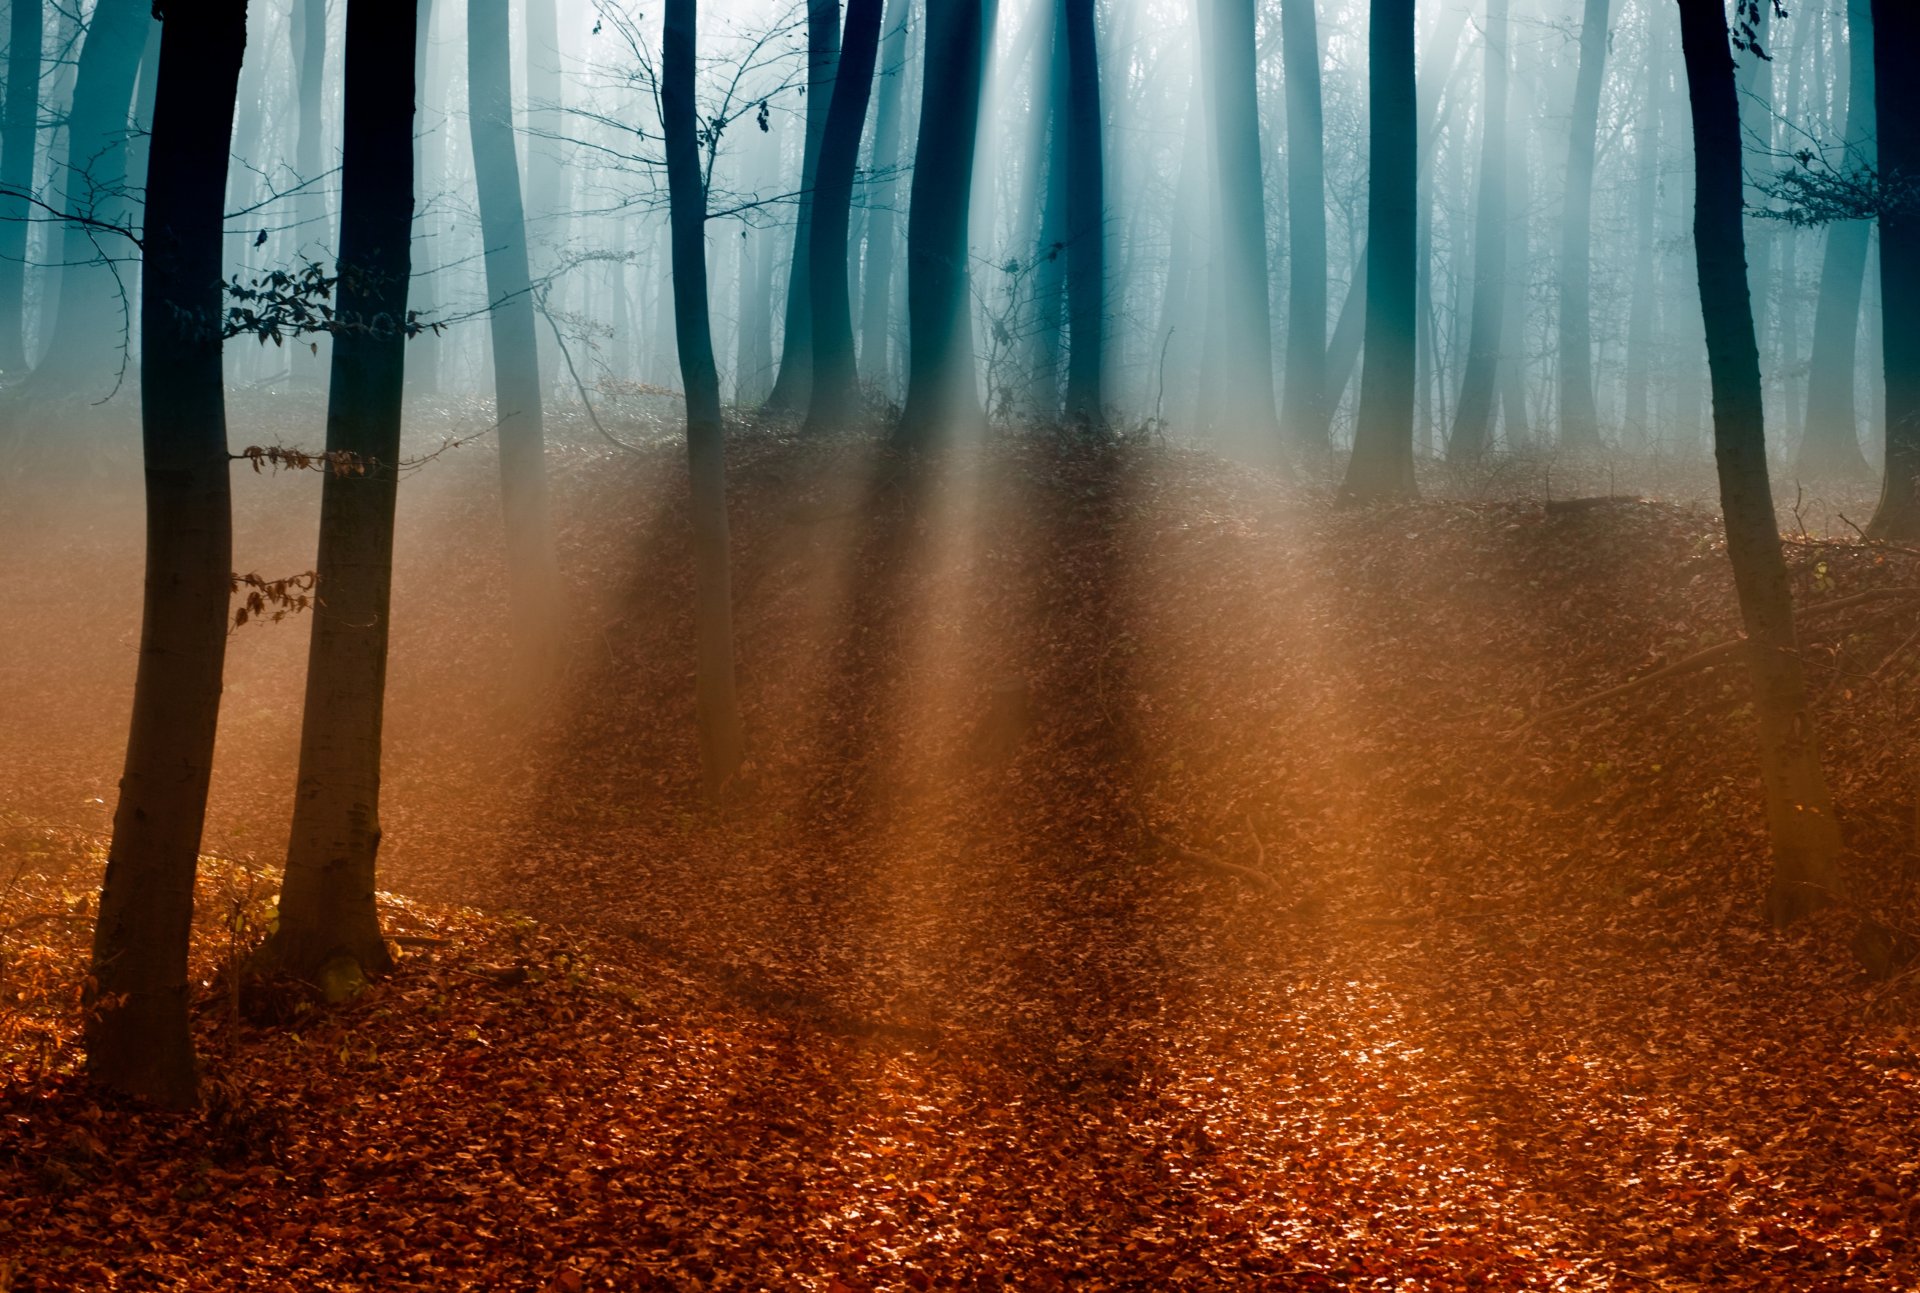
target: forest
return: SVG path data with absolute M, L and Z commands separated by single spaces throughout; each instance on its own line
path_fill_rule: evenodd
M 1920 191 L 1920 4 L 1901 0 L 0 0 L 0 1290 L 1041 1290 L 1914 1290 L 1920 1283 Z

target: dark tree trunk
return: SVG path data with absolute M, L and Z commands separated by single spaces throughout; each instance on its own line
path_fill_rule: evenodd
M 1332 411 L 1327 400 L 1327 230 L 1322 92 L 1315 0 L 1283 0 L 1280 11 L 1286 96 L 1289 263 L 1288 325 L 1282 423 L 1295 447 L 1316 453 L 1327 452 Z
M 1064 0 L 1064 26 L 1069 84 L 1066 130 L 1067 155 L 1066 240 L 1069 345 L 1066 411 L 1069 422 L 1090 433 L 1105 434 L 1103 384 L 1105 325 L 1106 228 L 1103 129 L 1094 0 Z
M 1415 363 L 1415 263 L 1418 144 L 1413 0 L 1372 0 L 1369 65 L 1370 140 L 1366 312 L 1362 384 L 1354 447 L 1340 495 L 1347 504 L 1365 504 L 1414 496 L 1413 443 Z
M 1695 244 L 1713 398 L 1715 452 L 1729 553 L 1746 636 L 1774 866 L 1768 905 L 1773 921 L 1782 925 L 1828 900 L 1839 887 L 1837 863 L 1840 844 L 1798 656 L 1788 580 L 1768 477 L 1761 378 L 1744 249 L 1741 125 L 1728 27 L 1721 0 L 1679 0 L 1695 149 Z
M 196 1075 L 188 1024 L 187 960 L 194 887 L 218 718 L 231 577 L 231 517 L 221 355 L 222 208 L 239 70 L 245 46 L 246 0 L 176 0 L 167 11 L 144 224 L 145 286 L 141 370 L 147 526 L 142 632 L 129 741 L 95 933 L 86 1032 L 89 1072 L 108 1088 L 179 1107 L 195 1100 Z
M 1574 449 L 1595 449 L 1601 445 L 1594 382 L 1591 325 L 1591 287 L 1592 197 L 1599 114 L 1607 47 L 1610 0 L 1586 0 L 1580 44 L 1580 62 L 1573 103 L 1560 266 L 1559 393 L 1560 443 Z
M 488 295 L 495 385 L 512 629 L 521 685 L 534 687 L 548 676 L 557 646 L 557 581 L 544 458 L 543 411 L 527 240 L 512 117 L 507 0 L 468 0 L 469 113 Z
M 667 0 L 662 53 L 661 102 L 669 185 L 675 327 L 686 402 L 695 562 L 696 694 L 702 762 L 708 794 L 717 795 L 739 768 L 743 746 L 734 671 L 723 427 L 708 310 L 705 250 L 706 197 L 700 162 L 695 86 L 697 0 Z
M 28 221 L 33 213 L 26 196 L 34 189 L 39 108 L 40 62 L 44 31 L 44 0 L 11 0 L 4 114 L 0 119 L 0 373 L 10 377 L 24 373 L 28 364 L 25 342 L 25 279 Z
M 1501 360 L 1505 344 L 1509 240 L 1507 111 L 1509 68 L 1507 0 L 1487 0 L 1482 142 L 1475 216 L 1473 303 L 1466 364 L 1447 453 L 1450 463 L 1469 463 L 1479 460 L 1490 445 Z
M 1253 0 L 1201 0 L 1213 112 L 1217 243 L 1214 280 L 1219 296 L 1212 316 L 1220 381 L 1202 400 L 1213 426 L 1230 428 L 1240 443 L 1277 448 L 1278 414 L 1274 397 L 1264 186 L 1256 84 L 1255 11 Z
M 892 369 L 889 359 L 889 342 L 896 218 L 894 207 L 897 182 L 894 172 L 899 163 L 903 86 L 909 71 L 907 52 L 909 0 L 894 0 L 888 10 L 892 18 L 880 56 L 879 85 L 869 193 L 859 361 L 869 380 L 883 391 L 890 389 Z
M 1914 196 L 1920 181 L 1920 105 L 1909 91 L 1920 62 L 1920 9 L 1907 0 L 1872 0 L 1878 157 L 1882 185 L 1892 202 L 1880 213 L 1879 256 L 1882 348 L 1885 374 L 1885 454 L 1882 496 L 1866 531 L 1870 537 L 1908 543 L 1920 540 L 1920 197 Z
M 778 373 L 765 405 L 770 412 L 793 413 L 807 408 L 813 372 L 810 255 L 819 161 L 840 53 L 840 0 L 808 0 L 808 75 L 801 180 Z
M 983 0 L 929 0 L 923 97 L 910 198 L 908 244 L 909 373 L 907 399 L 894 440 L 902 446 L 928 446 L 950 430 L 978 427 L 983 421 L 975 379 L 969 302 L 968 220 L 984 63 Z
M 149 0 L 99 0 L 81 45 L 72 106 L 67 118 L 66 149 L 58 180 L 66 213 L 114 225 L 130 225 L 134 215 L 124 190 L 129 111 L 151 18 Z M 44 356 L 35 374 L 35 390 L 59 398 L 83 389 L 96 399 L 115 383 L 121 349 L 131 321 L 127 275 L 110 262 L 125 262 L 129 245 L 111 233 L 79 222 L 68 222 L 63 229 L 58 298 Z
M 375 901 L 382 727 L 390 616 L 394 524 L 402 413 L 411 237 L 416 6 L 391 0 L 349 0 L 346 18 L 341 238 L 326 447 L 329 453 L 350 454 L 358 470 L 329 472 L 323 481 L 315 595 L 294 813 L 279 918 L 268 954 L 279 967 L 313 981 L 329 980 L 351 963 L 360 976 L 376 976 L 392 968 Z
M 845 31 L 820 148 L 810 231 L 808 281 L 811 303 L 813 375 L 806 424 L 811 431 L 842 429 L 859 411 L 849 280 L 848 234 L 855 171 L 873 79 L 883 9 L 882 0 L 848 0 Z
M 1810 354 L 1806 422 L 1797 465 L 1802 478 L 1867 478 L 1872 470 L 1860 448 L 1855 400 L 1860 313 L 1871 235 L 1870 223 L 1863 219 L 1836 223 L 1827 230 Z M 1848 101 L 1845 132 L 1848 167 L 1872 168 L 1877 165 L 1875 145 L 1874 32 L 1871 0 L 1848 0 Z

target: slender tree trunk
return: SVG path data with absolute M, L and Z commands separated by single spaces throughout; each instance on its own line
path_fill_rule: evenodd
M 1800 448 L 1797 472 L 1804 478 L 1865 479 L 1872 471 L 1860 447 L 1855 399 L 1861 307 L 1871 234 L 1869 220 L 1836 222 L 1827 229 L 1811 347 L 1805 429 Z M 1848 0 L 1848 101 L 1845 130 L 1847 167 L 1876 167 L 1873 10 L 1870 0 Z
M 428 111 L 440 102 L 428 82 L 434 0 L 420 0 L 415 28 L 414 92 L 415 96 L 413 172 L 414 245 L 412 286 L 406 304 L 426 322 L 432 322 L 439 314 L 434 268 L 428 253 L 434 245 L 424 208 L 444 183 L 446 112 L 441 107 L 430 121 Z M 411 354 L 404 368 L 409 389 L 425 396 L 439 391 L 441 338 L 429 328 L 411 339 Z
M 41 54 L 44 36 L 44 0 L 11 0 L 4 114 L 0 119 L 0 374 L 11 377 L 25 373 L 28 365 L 25 343 L 25 280 L 28 222 L 33 212 L 27 198 L 34 188 L 38 128 Z
M 1694 234 L 1713 397 L 1715 451 L 1729 553 L 1746 636 L 1774 866 L 1768 905 L 1771 918 L 1781 925 L 1827 901 L 1840 886 L 1837 863 L 1840 844 L 1797 650 L 1789 585 L 1768 476 L 1761 377 L 1744 252 L 1741 126 L 1726 14 L 1720 0 L 1679 0 L 1695 147 L 1696 200 Z
M 694 92 L 697 0 L 666 0 L 662 66 L 661 100 L 668 169 L 675 324 L 686 403 L 695 559 L 696 696 L 703 769 L 709 795 L 717 795 L 739 768 L 743 745 L 735 686 L 723 431 L 708 312 L 705 249 L 706 200 L 697 137 L 698 123 Z
M 65 212 L 109 225 L 129 226 L 135 214 L 124 190 L 129 111 L 151 18 L 149 0 L 98 0 L 81 45 L 63 163 L 58 176 Z M 132 322 L 132 298 L 124 265 L 130 245 L 112 233 L 74 219 L 64 226 L 57 304 L 45 354 L 35 374 L 35 390 L 57 398 L 83 390 L 96 400 L 117 384 L 116 374 Z
M 1414 496 L 1413 448 L 1416 203 L 1419 141 L 1415 73 L 1414 0 L 1372 0 L 1369 65 L 1369 178 L 1365 354 L 1354 447 L 1341 492 L 1343 503 L 1366 504 Z
M 975 376 L 970 314 L 968 258 L 968 217 L 984 66 L 983 0 L 929 0 L 923 97 L 909 207 L 908 250 L 909 379 L 906 404 L 893 439 L 902 447 L 927 447 L 954 430 L 983 424 Z
M 1573 103 L 1560 266 L 1559 391 L 1560 442 L 1564 448 L 1595 449 L 1601 445 L 1593 368 L 1591 324 L 1591 279 L 1592 199 L 1599 114 L 1608 41 L 1609 0 L 1586 0 L 1580 43 L 1580 62 Z
M 1323 114 L 1316 0 L 1283 0 L 1280 13 L 1286 96 L 1289 251 L 1288 326 L 1282 422 L 1297 448 L 1318 454 L 1328 451 L 1332 411 L 1327 396 L 1327 234 Z
M 1204 63 L 1209 75 L 1213 109 L 1217 244 L 1214 280 L 1220 295 L 1214 316 L 1220 386 L 1207 392 L 1212 421 L 1231 427 L 1243 444 L 1277 447 L 1278 414 L 1274 398 L 1264 193 L 1256 84 L 1254 0 L 1202 0 L 1201 9 L 1209 56 Z
M 1907 543 L 1920 539 L 1920 199 L 1914 195 L 1920 183 L 1920 106 L 1908 80 L 1920 66 L 1920 11 L 1904 0 L 1872 0 L 1879 169 L 1884 190 L 1892 199 L 1879 216 L 1881 339 L 1885 379 L 1885 453 L 1882 496 L 1866 531 L 1870 537 Z
M 238 77 L 245 45 L 246 0 L 188 0 L 168 6 L 144 225 L 145 285 L 141 370 L 147 525 L 147 563 L 140 652 L 128 746 L 95 932 L 86 1029 L 89 1071 L 111 1089 L 176 1107 L 194 1102 L 196 1077 L 188 1020 L 187 962 L 195 876 L 217 727 L 231 579 L 231 516 L 221 357 L 221 215 Z
M 1498 378 L 1506 328 L 1508 227 L 1507 179 L 1509 156 L 1507 113 L 1509 65 L 1507 0 L 1487 0 L 1485 35 L 1486 42 L 1481 155 L 1475 218 L 1474 287 L 1471 328 L 1465 372 L 1448 447 L 1449 462 L 1468 463 L 1479 460 L 1490 445 Z
M 1636 173 L 1634 193 L 1635 263 L 1629 318 L 1625 380 L 1624 423 L 1642 449 L 1652 442 L 1650 378 L 1656 304 L 1656 229 L 1659 189 L 1660 99 L 1663 91 L 1666 42 L 1652 26 L 1656 15 L 1665 11 L 1660 5 L 1648 5 L 1647 81 L 1636 138 Z
M 1736 83 L 1742 128 L 1742 142 L 1747 154 L 1746 173 L 1753 178 L 1773 170 L 1774 98 L 1772 21 L 1774 0 L 1762 0 L 1753 7 L 1754 36 L 1764 53 L 1743 50 L 1737 54 Z M 1756 336 L 1763 348 L 1771 330 L 1772 251 L 1774 230 L 1771 222 L 1750 215 L 1746 227 L 1748 273 Z M 1757 183 L 1748 183 L 1745 192 L 1749 212 L 1765 207 L 1767 198 Z
M 1066 202 L 1067 311 L 1070 325 L 1066 409 L 1068 421 L 1085 432 L 1103 436 L 1106 430 L 1103 394 L 1106 299 L 1106 222 L 1103 127 L 1094 0 L 1065 0 L 1063 17 L 1069 85 L 1066 131 L 1068 181 Z
M 765 405 L 770 412 L 799 412 L 807 407 L 813 373 L 810 256 L 820 153 L 840 54 L 840 0 L 808 0 L 808 82 L 800 189 L 778 373 Z
M 888 346 L 896 221 L 894 205 L 898 188 L 895 170 L 899 164 L 903 84 L 909 73 L 907 42 L 910 0 L 892 0 L 888 10 L 890 20 L 880 59 L 878 97 L 869 194 L 859 362 L 871 382 L 884 392 L 890 388 L 892 371 Z
M 882 0 L 849 0 L 843 42 L 821 142 L 808 247 L 813 370 L 806 428 L 817 433 L 845 427 L 859 412 L 849 280 L 849 223 L 855 171 L 873 79 L 882 15 Z
M 1532 442 L 1528 401 L 1529 339 L 1529 304 L 1532 266 L 1528 214 L 1531 208 L 1528 141 L 1524 132 L 1510 153 L 1507 234 L 1506 300 L 1501 351 L 1497 369 L 1504 443 L 1511 450 L 1525 449 Z
M 522 686 L 535 687 L 549 675 L 557 648 L 557 581 L 544 458 L 543 411 L 525 219 L 521 199 L 512 114 L 507 0 L 468 0 L 469 113 L 488 295 L 501 466 L 509 592 L 516 663 Z
M 327 0 L 294 0 L 292 19 L 295 76 L 296 130 L 294 169 L 302 185 L 293 203 L 295 222 L 291 242 L 296 261 L 323 261 L 335 246 L 329 215 L 325 180 L 324 103 L 327 78 Z M 330 359 L 331 338 L 317 337 L 287 352 L 291 382 L 299 388 L 317 390 Z
M 354 470 L 331 470 L 323 481 L 315 595 L 294 813 L 277 929 L 269 946 L 269 958 L 282 969 L 323 984 L 382 974 L 391 968 L 374 894 L 380 820 L 381 739 L 390 619 L 394 525 L 403 399 L 413 191 L 416 5 L 392 0 L 348 0 L 344 65 L 345 89 L 339 281 L 326 444 L 329 453 L 351 454 Z

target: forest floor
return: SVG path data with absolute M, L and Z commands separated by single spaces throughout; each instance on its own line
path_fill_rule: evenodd
M 1920 1026 L 1908 977 L 1869 978 L 1849 948 L 1862 917 L 1912 924 L 1920 555 L 1810 538 L 1790 549 L 1802 606 L 1901 589 L 1806 619 L 1807 656 L 1845 832 L 1853 897 L 1780 935 L 1764 923 L 1765 847 L 1742 678 L 1724 662 L 1563 714 L 1559 707 L 1731 638 L 1736 620 L 1714 512 L 1683 500 L 1544 504 L 1545 470 L 1430 483 L 1427 502 L 1336 513 L 1325 489 L 1155 445 L 1101 451 L 1010 439 L 901 474 L 865 445 L 743 433 L 731 456 L 740 674 L 751 761 L 718 809 L 702 805 L 692 732 L 690 586 L 681 448 L 668 430 L 622 424 L 630 452 L 584 438 L 552 454 L 570 663 L 547 697 L 517 700 L 504 628 L 495 459 L 483 441 L 441 455 L 404 484 L 381 857 L 399 970 L 343 1007 L 231 990 L 230 971 L 265 925 L 290 811 L 306 627 L 269 621 L 234 632 L 194 950 L 206 1107 L 170 1116 L 103 1101 L 78 1078 L 74 1018 L 131 689 L 140 581 L 137 465 L 109 451 L 0 515 L 0 1290 L 105 1289 L 1483 1289 L 1910 1289 L 1920 1285 Z M 310 567 L 317 478 L 238 472 L 236 567 L 273 577 Z M 1555 468 L 1554 494 L 1625 494 L 1617 467 Z

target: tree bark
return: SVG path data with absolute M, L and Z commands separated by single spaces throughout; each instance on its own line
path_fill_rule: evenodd
M 1879 169 L 1887 203 L 1879 215 L 1881 338 L 1885 377 L 1885 454 L 1882 495 L 1867 529 L 1869 537 L 1909 543 L 1920 539 L 1920 199 L 1914 192 L 1920 181 L 1920 109 L 1908 80 L 1920 65 L 1920 10 L 1902 0 L 1873 0 L 1875 88 Z
M 922 107 L 910 197 L 907 258 L 908 266 L 909 368 L 907 400 L 893 439 L 899 447 L 928 447 L 951 431 L 983 425 L 975 376 L 969 300 L 968 217 L 984 66 L 984 0 L 929 0 Z
M 1837 222 L 1827 229 L 1811 347 L 1805 427 L 1797 464 L 1800 477 L 1814 479 L 1865 479 L 1872 471 L 1860 447 L 1855 397 L 1861 307 L 1871 235 L 1871 224 L 1864 219 Z M 1871 0 L 1847 0 L 1848 98 L 1845 128 L 1846 166 L 1871 168 L 1878 164 L 1875 143 L 1874 37 Z
M 891 20 L 880 55 L 879 88 L 870 174 L 859 362 L 869 381 L 884 392 L 890 389 L 892 376 L 889 347 L 896 225 L 895 197 L 898 187 L 895 171 L 899 163 L 903 85 L 909 74 L 907 43 L 910 0 L 893 0 L 888 10 Z
M 661 104 L 668 170 L 675 324 L 686 403 L 695 562 L 696 698 L 703 771 L 709 796 L 717 795 L 739 769 L 743 747 L 734 671 L 723 429 L 708 310 L 705 249 L 706 196 L 701 171 L 694 90 L 697 0 L 666 0 L 662 63 Z
M 1069 83 L 1066 120 L 1067 195 L 1066 209 L 1067 306 L 1069 338 L 1066 414 L 1069 422 L 1083 432 L 1103 436 L 1106 431 L 1104 407 L 1104 359 L 1106 299 L 1106 220 L 1103 127 L 1094 0 L 1064 0 L 1063 18 Z
M 1416 200 L 1418 163 L 1418 108 L 1415 89 L 1414 0 L 1372 0 L 1369 63 L 1370 152 L 1369 171 L 1366 315 L 1362 383 L 1354 446 L 1340 496 L 1344 504 L 1361 505 L 1412 497 L 1416 492 L 1413 467 Z
M 0 373 L 11 377 L 24 373 L 28 365 L 25 340 L 25 280 L 28 222 L 34 212 L 27 199 L 34 187 L 38 128 L 41 55 L 44 36 L 44 0 L 11 0 L 6 95 L 0 126 Z
M 507 0 L 468 0 L 469 113 L 487 287 L 494 370 L 511 621 L 519 684 L 535 687 L 549 675 L 557 649 L 557 578 L 544 458 L 543 410 L 527 239 L 512 118 Z
M 1282 415 L 1282 424 L 1297 449 L 1323 455 L 1328 449 L 1331 418 L 1327 397 L 1327 228 L 1322 90 L 1315 0 L 1282 0 L 1280 13 L 1286 102 L 1289 265 L 1288 318 Z
M 141 368 L 147 533 L 141 644 L 126 759 L 95 931 L 85 1030 L 90 1074 L 108 1088 L 172 1106 L 188 1106 L 197 1093 L 189 1025 L 187 963 L 195 877 L 217 727 L 231 579 L 231 516 L 221 355 L 222 208 L 239 71 L 245 46 L 246 0 L 172 0 L 167 9 L 144 224 L 145 287 Z
M 1608 42 L 1609 0 L 1586 0 L 1580 43 L 1580 61 L 1573 103 L 1560 266 L 1559 391 L 1560 444 L 1567 449 L 1597 449 L 1601 444 L 1594 382 L 1591 323 L 1592 197 L 1600 104 Z
M 1652 5 L 1648 8 L 1647 83 L 1636 134 L 1636 172 L 1634 192 L 1635 258 L 1627 342 L 1624 407 L 1624 425 L 1634 435 L 1637 448 L 1649 448 L 1653 440 L 1650 381 L 1657 291 L 1656 265 L 1657 245 L 1656 236 L 1659 188 L 1660 99 L 1663 91 L 1665 43 L 1652 25 L 1662 8 Z
M 1244 445 L 1277 447 L 1278 415 L 1274 397 L 1264 192 L 1256 83 L 1254 0 L 1201 0 L 1213 113 L 1216 247 L 1213 279 L 1219 298 L 1212 318 L 1220 382 L 1210 385 L 1202 402 L 1210 425 L 1229 428 Z
M 1478 462 L 1490 445 L 1498 378 L 1505 341 L 1509 230 L 1507 192 L 1508 161 L 1507 116 L 1509 64 L 1507 0 L 1486 0 L 1485 61 L 1481 157 L 1476 199 L 1473 303 L 1466 365 L 1447 452 L 1450 463 Z
M 1837 864 L 1841 845 L 1798 655 L 1788 581 L 1768 476 L 1761 377 L 1745 259 L 1741 124 L 1727 20 L 1720 0 L 1678 0 L 1695 146 L 1695 244 L 1713 398 L 1715 455 L 1730 559 L 1748 645 L 1748 658 L 1774 864 L 1768 907 L 1771 918 L 1781 926 L 1829 900 L 1841 888 Z
M 381 741 L 391 602 L 393 538 L 403 400 L 413 192 L 416 5 L 392 0 L 349 0 L 346 19 L 341 239 L 326 448 L 352 457 L 352 469 L 331 469 L 323 480 L 316 579 L 296 795 L 279 920 L 267 954 L 280 968 L 318 982 L 344 959 L 366 978 L 391 969 L 374 894 L 380 820 Z
M 882 17 L 882 0 L 848 0 L 846 25 L 820 148 L 808 246 L 813 373 L 805 428 L 816 433 L 843 428 L 860 413 L 849 281 L 848 235 L 855 171 L 872 85 Z
M 802 167 L 779 368 L 765 406 L 770 412 L 793 413 L 807 407 L 814 365 L 813 356 L 810 256 L 820 153 L 840 55 L 840 0 L 807 0 L 808 70 Z

